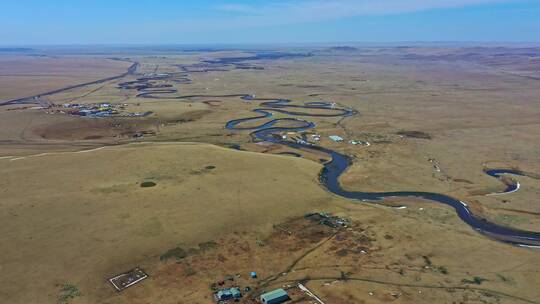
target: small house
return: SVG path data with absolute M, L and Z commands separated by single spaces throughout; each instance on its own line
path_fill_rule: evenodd
M 224 301 L 232 299 L 238 299 L 242 297 L 242 295 L 240 289 L 236 287 L 225 289 L 219 291 L 215 293 L 215 297 L 216 301 Z
M 333 141 L 338 142 L 342 142 L 344 139 L 341 137 L 337 135 L 332 135 L 328 137 Z
M 263 294 L 260 297 L 261 302 L 264 304 L 278 304 L 283 303 L 289 300 L 290 299 L 287 293 L 284 289 L 276 289 L 276 290 Z

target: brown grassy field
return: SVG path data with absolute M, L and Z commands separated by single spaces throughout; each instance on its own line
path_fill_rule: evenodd
M 53 90 L 65 87 L 109 77 L 124 73 L 126 69 L 131 65 L 127 62 L 117 61 L 101 58 L 73 57 L 42 57 L 34 56 L 2 55 L 0 58 L 0 102 L 13 99 L 26 97 Z
M 328 303 L 538 303 L 539 251 L 499 243 L 479 234 L 459 220 L 453 210 L 434 203 L 400 199 L 390 202 L 409 206 L 401 210 L 352 202 L 327 193 L 319 184 L 320 159 L 327 155 L 301 152 L 305 159 L 268 154 L 297 151 L 275 145 L 250 143 L 249 131 L 232 132 L 223 127 L 228 120 L 252 115 L 259 102 L 246 102 L 234 97 L 174 99 L 176 95 L 256 93 L 257 97 L 289 98 L 299 102 L 328 100 L 357 110 L 360 114 L 346 119 L 311 117 L 321 138 L 321 145 L 354 156 L 354 164 L 341 179 L 346 189 L 368 191 L 418 190 L 445 193 L 467 202 L 475 212 L 494 222 L 523 229 L 538 230 L 540 180 L 533 177 L 515 177 L 522 185 L 518 192 L 499 196 L 484 195 L 504 189 L 504 184 L 481 171 L 485 168 L 514 168 L 540 174 L 540 115 L 538 82 L 518 50 L 475 49 L 477 56 L 463 56 L 472 50 L 431 48 L 368 48 L 355 52 L 312 50 L 313 57 L 256 61 L 264 70 L 233 70 L 189 73 L 192 84 L 169 83 L 180 91 L 165 99 L 136 98 L 137 90 L 118 90 L 120 82 L 132 81 L 146 73 L 180 73 L 179 65 L 190 65 L 209 58 L 246 55 L 238 52 L 186 53 L 163 56 L 130 55 L 130 61 L 141 63 L 136 75 L 70 90 L 46 97 L 47 102 L 91 104 L 103 102 L 123 103 L 129 112 L 154 112 L 145 118 L 82 118 L 64 114 L 61 108 L 31 109 L 32 105 L 0 106 L 0 161 L 5 178 L 0 180 L 0 219 L 3 223 L 1 267 L 0 297 L 14 303 L 60 303 L 62 284 L 71 283 L 82 293 L 67 303 L 208 303 L 213 300 L 210 285 L 229 275 L 242 274 L 234 283 L 254 288 L 244 303 L 260 291 L 301 281 Z M 124 72 L 130 63 L 86 58 L 79 64 L 93 66 L 96 70 L 70 79 L 74 83 Z M 304 222 L 302 215 L 315 211 L 328 211 L 353 220 L 350 229 L 335 231 Z M 140 265 L 151 278 L 118 294 L 107 282 L 106 278 Z M 11 67 L 22 74 L 76 71 L 80 58 L 64 57 L 37 64 L 36 70 Z M 184 259 L 160 261 L 160 256 L 177 246 L 189 254 Z M 370 147 L 347 145 L 349 138 L 371 142 Z M 334 134 L 345 137 L 345 143 L 334 143 L 327 138 Z M 312 303 L 291 288 L 297 303 Z M 253 269 L 261 275 L 256 281 L 246 278 Z M 140 188 L 143 181 L 155 181 L 156 187 Z M 223 148 L 235 144 L 249 152 Z M 144 138 L 134 139 L 134 134 L 146 132 Z M 274 225 L 290 228 L 290 235 Z M 8 81 L 17 81 L 19 76 L 7 77 Z M 12 94 L 22 94 L 16 86 Z
M 74 283 L 87 295 L 85 302 L 95 303 L 111 291 L 105 279 L 138 263 L 145 264 L 154 257 L 179 244 L 193 244 L 211 240 L 220 234 L 241 229 L 253 230 L 266 229 L 275 221 L 280 221 L 291 215 L 301 215 L 314 207 L 322 206 L 333 199 L 315 183 L 319 166 L 309 161 L 279 156 L 262 156 L 254 153 L 236 152 L 210 145 L 187 144 L 142 144 L 107 148 L 84 153 L 70 152 L 15 159 L 1 159 L 4 175 L 0 186 L 3 190 L 2 213 L 5 233 L 0 241 L 4 250 L 1 263 L 3 272 L 13 274 L 2 277 L 1 288 L 2 298 L 21 302 L 55 302 L 55 284 Z M 142 181 L 154 181 L 158 186 L 151 188 L 140 188 Z M 28 290 L 23 282 L 33 281 L 33 290 Z M 275 201 L 285 202 L 277 208 Z M 213 165 L 216 169 L 205 169 Z

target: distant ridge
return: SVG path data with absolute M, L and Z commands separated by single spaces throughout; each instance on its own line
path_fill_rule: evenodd
M 27 52 L 34 51 L 34 49 L 28 48 L 0 48 L 0 53 L 12 53 Z
M 358 51 L 359 49 L 355 47 L 347 46 L 338 46 L 334 47 L 330 47 L 328 50 L 333 51 Z

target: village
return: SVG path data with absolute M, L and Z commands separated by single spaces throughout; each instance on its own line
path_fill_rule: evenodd
M 104 103 L 86 104 L 66 103 L 61 105 L 54 105 L 48 108 L 49 113 L 59 113 L 77 116 L 92 118 L 121 117 L 145 117 L 154 113 L 150 111 L 140 113 L 136 112 L 136 113 L 127 112 L 126 108 L 129 104 L 122 104 Z
M 288 139 L 292 141 L 300 144 L 309 145 L 313 145 L 319 143 L 321 140 L 321 135 L 317 133 L 301 132 L 284 132 L 281 136 L 282 141 Z M 347 141 L 341 136 L 337 135 L 331 135 L 327 138 L 336 143 L 342 143 L 346 142 L 351 145 L 368 146 L 372 145 L 369 142 L 355 139 L 351 139 Z
M 246 303 L 276 304 L 287 303 L 295 303 L 307 298 L 309 303 L 326 304 L 323 300 L 305 285 L 305 279 L 277 286 L 273 282 L 282 277 L 288 275 L 287 271 L 271 276 L 260 277 L 256 269 L 248 272 L 229 274 L 224 276 L 210 284 L 211 298 L 218 304 L 223 304 L 239 302 Z M 279 239 L 291 239 L 291 237 L 297 241 L 304 241 L 295 238 L 293 234 L 299 233 L 315 237 L 313 241 L 318 240 L 322 237 L 331 237 L 348 228 L 352 223 L 347 219 L 324 212 L 314 212 L 288 223 L 273 225 Z M 129 271 L 113 277 L 107 280 L 117 292 L 121 292 L 142 282 L 149 277 L 139 266 Z M 166 260 L 174 256 L 178 263 L 190 255 L 180 248 L 174 248 L 159 259 Z M 214 243 L 200 246 L 203 247 L 214 247 Z M 197 272 L 194 268 L 191 272 Z

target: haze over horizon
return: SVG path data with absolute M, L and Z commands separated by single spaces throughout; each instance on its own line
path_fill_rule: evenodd
M 0 45 L 106 44 L 239 44 L 284 43 L 316 43 L 345 41 L 356 42 L 443 41 L 512 42 L 540 42 L 540 0 L 414 0 L 410 1 L 340 0 L 331 1 L 311 0 L 250 1 L 244 0 L 208 0 L 189 2 L 168 0 L 156 1 L 143 0 L 137 2 L 122 0 L 112 2 L 100 0 L 85 3 L 62 0 L 52 3 L 48 1 L 27 0 L 23 1 L 6 1 L 0 16 Z

